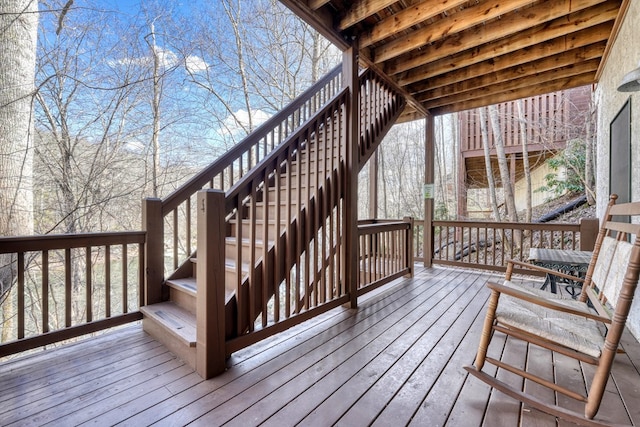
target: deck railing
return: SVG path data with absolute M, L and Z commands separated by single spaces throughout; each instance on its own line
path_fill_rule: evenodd
M 506 271 L 507 260 L 512 259 L 526 262 L 529 258 L 529 249 L 534 248 L 565 249 L 570 250 L 591 250 L 598 230 L 598 221 L 594 219 L 582 219 L 579 224 L 486 222 L 478 221 L 433 221 L 433 257 L 432 262 L 436 264 L 469 267 L 498 271 Z M 422 247 L 418 246 L 413 248 L 417 252 L 416 259 L 421 257 Z M 420 236 L 416 240 L 423 241 L 424 237 Z M 421 223 L 416 229 L 424 229 Z
M 359 243 L 358 252 L 359 265 L 358 296 L 403 276 L 409 276 L 413 274 L 413 222 L 411 218 L 405 218 L 401 220 L 367 220 L 359 221 L 358 229 Z
M 141 232 L 118 232 L 0 238 L 0 257 L 5 261 L 1 267 L 14 278 L 14 286 L 1 302 L 3 315 L 0 357 L 91 333 L 140 319 L 139 306 L 143 304 L 142 286 L 145 233 Z

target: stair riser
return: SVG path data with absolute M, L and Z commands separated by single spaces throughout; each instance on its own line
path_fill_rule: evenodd
M 170 287 L 170 300 L 176 303 L 178 306 L 183 308 L 191 313 L 195 315 L 196 313 L 196 298 L 192 295 L 174 288 Z
M 276 236 L 280 233 L 284 226 L 278 227 L 273 223 L 268 224 L 268 240 L 274 240 Z M 242 230 L 242 238 L 247 240 L 250 236 L 250 232 L 251 226 L 247 221 L 243 221 Z M 263 224 L 258 223 L 255 227 L 256 240 L 263 240 Z M 231 227 L 231 235 L 236 237 L 236 224 L 232 222 Z
M 161 343 L 172 353 L 187 363 L 191 367 L 195 370 L 196 364 L 196 347 L 191 347 L 186 345 L 176 337 L 166 331 L 164 325 L 157 323 L 155 319 L 145 316 L 143 319 L 143 330 L 151 336 L 157 341 Z
M 275 200 L 270 200 L 268 208 L 268 220 L 271 222 L 275 221 L 276 217 L 276 211 Z M 264 216 L 265 211 L 264 207 L 264 203 L 260 202 L 256 205 L 256 218 L 259 220 L 264 220 Z M 280 221 L 285 222 L 287 215 L 287 206 L 286 200 L 281 201 L 280 208 Z M 291 205 L 291 216 L 294 216 L 298 209 L 297 205 L 294 200 Z
M 228 239 L 226 243 L 226 258 L 232 260 L 236 258 L 237 250 L 237 245 L 235 240 Z M 251 247 L 247 241 L 244 241 L 242 247 L 242 263 L 249 263 L 251 255 Z M 256 257 L 261 256 L 264 247 L 260 241 L 256 245 Z

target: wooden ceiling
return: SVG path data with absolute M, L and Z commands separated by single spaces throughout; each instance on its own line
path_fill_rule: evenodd
M 355 39 L 359 40 L 360 57 L 363 65 L 376 67 L 409 96 L 410 103 L 401 120 L 423 117 L 425 110 L 437 115 L 454 112 L 594 83 L 598 80 L 603 62 L 607 54 L 609 40 L 613 40 L 630 0 L 354 0 L 280 0 L 288 7 L 343 50 Z

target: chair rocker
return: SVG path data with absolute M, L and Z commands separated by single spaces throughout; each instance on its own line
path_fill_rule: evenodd
M 618 196 L 612 195 L 601 224 L 590 263 L 584 280 L 541 267 L 509 260 L 504 284 L 487 283 L 487 287 L 491 290 L 477 354 L 473 366 L 463 367 L 471 374 L 498 390 L 536 409 L 581 425 L 607 425 L 594 419 L 599 409 L 619 345 L 637 286 L 640 268 L 640 239 L 636 238 L 640 230 L 640 223 L 619 222 L 621 217 L 631 218 L 640 216 L 640 202 L 620 204 L 614 204 Z M 572 390 L 520 368 L 487 356 L 487 351 L 496 332 L 539 346 L 595 366 L 595 372 L 587 393 Z M 531 287 L 523 286 L 510 282 L 514 265 L 520 266 L 583 282 L 580 296 L 578 301 Z M 584 403 L 584 413 L 576 412 L 555 404 L 548 404 L 537 397 L 515 388 L 482 370 L 486 362 Z

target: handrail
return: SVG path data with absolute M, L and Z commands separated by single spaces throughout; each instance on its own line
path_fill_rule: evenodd
M 163 216 L 174 209 L 218 175 L 226 168 L 273 131 L 278 128 L 290 118 L 292 113 L 302 106 L 341 75 L 342 66 L 338 65 L 320 80 L 305 91 L 286 107 L 278 112 L 232 148 L 164 199 L 162 203 L 162 210 Z M 338 89 L 339 85 L 336 84 L 330 94 Z
M 247 184 L 258 178 L 264 174 L 268 166 L 273 162 L 287 150 L 291 148 L 294 142 L 302 137 L 312 129 L 314 124 L 318 121 L 317 117 L 325 115 L 332 111 L 336 110 L 345 100 L 347 95 L 348 89 L 344 88 L 335 95 L 325 106 L 318 110 L 315 116 L 307 120 L 282 143 L 272 151 L 244 176 L 230 189 L 226 192 L 226 199 L 225 214 L 229 214 L 237 204 L 236 200 L 238 197 L 242 198 L 248 194 L 248 191 L 242 192 L 243 187 L 247 191 Z
M 582 220 L 577 224 L 555 223 L 522 223 L 479 221 L 433 221 L 433 263 L 437 264 L 461 266 L 499 271 L 505 271 L 508 258 L 527 262 L 530 248 L 544 248 L 574 250 L 590 250 L 598 230 L 598 220 Z
M 90 246 L 105 245 L 144 243 L 145 239 L 145 231 L 126 231 L 124 232 L 84 233 L 72 234 L 0 237 L 0 254 L 49 250 L 76 248 L 82 248 L 89 244 Z
M 0 252 L 10 263 L 3 268 L 11 268 L 16 278 L 14 286 L 3 303 L 15 308 L 13 320 L 1 326 L 12 328 L 2 334 L 10 340 L 0 343 L 0 357 L 139 320 L 142 316 L 138 308 L 144 301 L 143 285 L 144 277 L 144 244 L 147 236 L 144 231 L 92 233 L 56 235 L 0 237 Z M 29 311 L 31 306 L 38 308 L 34 313 Z M 39 296 L 37 300 L 33 300 L 33 295 Z M 133 261 L 135 268 L 130 268 Z

